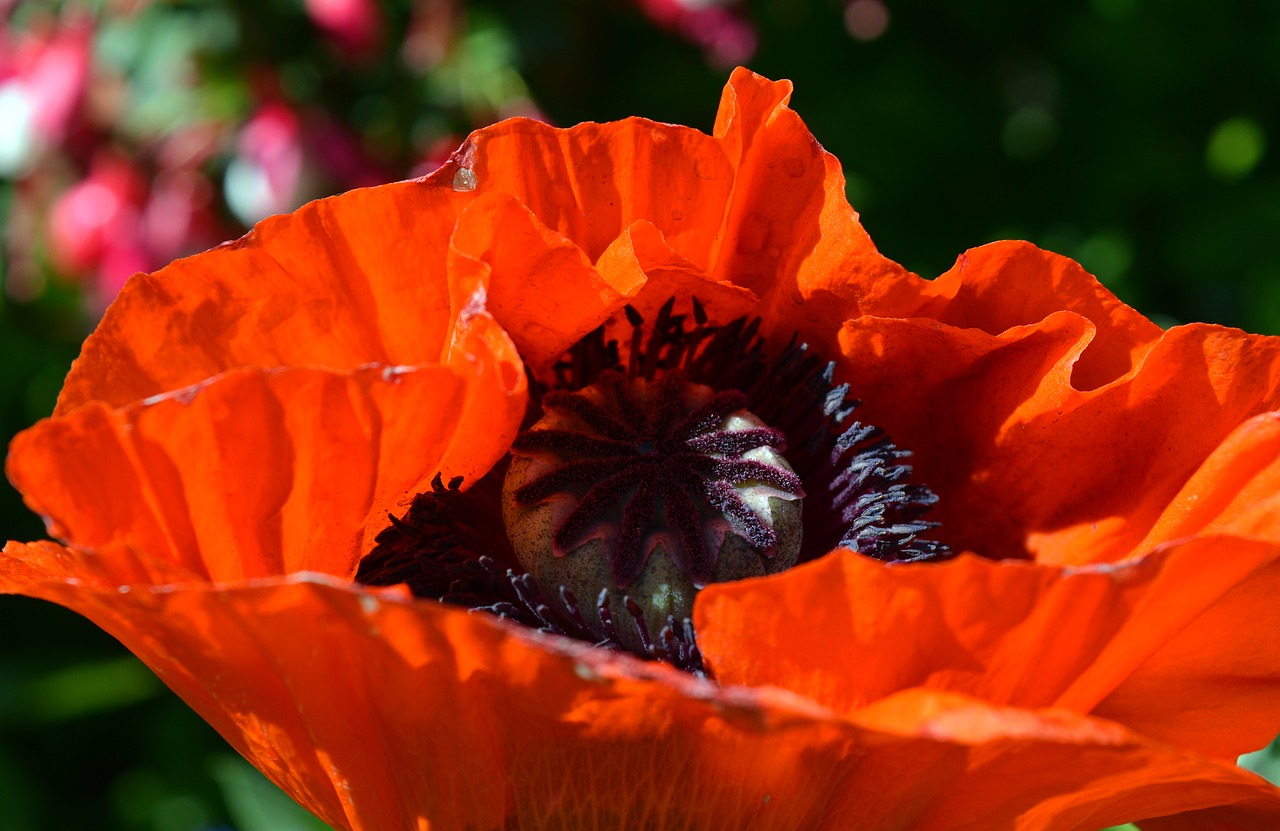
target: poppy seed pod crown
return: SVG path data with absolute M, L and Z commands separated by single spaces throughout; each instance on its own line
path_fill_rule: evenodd
M 571 596 L 598 600 L 596 614 L 626 615 L 632 602 L 643 611 L 644 631 L 625 630 L 624 645 L 640 652 L 642 633 L 658 633 L 691 617 L 695 592 L 710 583 L 775 573 L 795 565 L 802 545 L 802 484 L 780 453 L 786 438 L 746 410 L 746 397 L 739 392 L 717 393 L 709 387 L 686 382 L 677 370 L 656 381 L 630 379 L 612 370 L 583 391 L 551 393 L 543 398 L 544 417 L 515 440 L 503 493 L 503 518 L 519 563 L 543 585 L 563 586 Z

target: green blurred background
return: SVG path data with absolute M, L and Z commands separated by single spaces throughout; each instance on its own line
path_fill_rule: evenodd
M 628 1 L 274 0 L 200 2 L 0 2 L 0 246 L 0 430 L 6 438 L 49 412 L 67 367 L 123 277 L 238 235 L 257 218 L 345 188 L 429 172 L 472 129 L 509 115 L 533 115 L 559 125 L 637 115 L 710 129 L 722 84 L 734 62 L 796 83 L 793 105 L 846 170 L 851 200 L 883 252 L 924 276 L 937 276 L 965 249 L 999 238 L 1024 238 L 1078 259 L 1124 299 L 1164 325 L 1197 319 L 1280 334 L 1280 177 L 1275 159 L 1280 95 L 1280 4 L 1137 0 L 900 3 L 875 0 Z M 72 613 L 25 597 L 0 597 L 0 828 L 283 831 L 318 827 L 234 755 L 214 733 L 109 637 Z M 44 531 L 11 488 L 0 486 L 0 537 L 38 540 Z M 1277 754 L 1261 753 L 1248 763 L 1275 778 Z

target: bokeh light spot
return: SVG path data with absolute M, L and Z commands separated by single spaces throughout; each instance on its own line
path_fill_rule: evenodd
M 1266 136 L 1260 125 L 1252 119 L 1245 117 L 1235 117 L 1222 122 L 1211 134 L 1206 149 L 1206 163 L 1211 173 L 1222 179 L 1232 181 L 1244 178 L 1256 167 L 1265 152 Z
M 1100 231 L 1089 236 L 1077 247 L 1074 253 L 1080 264 L 1114 290 L 1116 283 L 1122 281 L 1132 264 L 1134 255 L 1133 246 L 1126 235 L 1118 231 Z
M 846 6 L 844 14 L 846 28 L 853 37 L 864 42 L 873 40 L 881 36 L 887 29 L 890 19 L 889 11 L 881 0 L 854 0 Z
M 1045 155 L 1052 146 L 1057 137 L 1057 124 L 1054 115 L 1045 108 L 1038 106 L 1026 106 L 1017 110 L 1009 117 L 1004 126 L 1001 138 L 1003 148 L 1008 156 L 1019 161 L 1032 161 Z
M 15 177 L 25 172 L 34 160 L 36 153 L 36 139 L 34 129 L 34 111 L 28 96 L 17 83 L 0 83 L 0 122 L 6 125 L 4 130 L 0 130 L 0 176 Z

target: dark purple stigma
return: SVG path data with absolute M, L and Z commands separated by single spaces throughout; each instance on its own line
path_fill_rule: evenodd
M 536 427 L 520 434 L 511 448 L 515 456 L 543 460 L 511 494 L 517 508 L 529 508 L 559 495 L 577 502 L 555 522 L 553 554 L 560 557 L 590 539 L 603 537 L 615 587 L 626 589 L 642 571 L 656 543 L 664 543 L 675 563 L 699 589 L 711 581 L 723 532 L 718 528 L 710 542 L 703 526 L 721 521 L 763 555 L 774 555 L 779 537 L 767 518 L 747 504 L 742 491 L 768 491 L 780 498 L 804 496 L 800 479 L 788 468 L 747 456 L 760 448 L 782 451 L 786 439 L 780 431 L 752 424 L 743 394 L 732 391 L 716 393 L 706 387 L 688 384 L 679 370 L 664 375 L 655 392 L 645 380 L 630 381 L 618 370 L 603 373 L 590 390 L 549 392 L 541 401 L 550 427 Z
M 710 583 L 774 573 L 795 564 L 801 544 L 803 485 L 781 454 L 786 438 L 750 413 L 743 393 L 689 383 L 680 369 L 670 369 L 652 380 L 613 369 L 600 373 L 593 384 L 581 389 L 548 391 L 542 398 L 542 418 L 515 439 L 504 487 L 503 515 L 508 537 L 521 564 L 539 583 L 563 586 L 580 598 L 605 591 L 615 598 L 609 613 L 615 618 L 638 608 L 648 630 L 661 630 L 664 619 L 689 619 L 696 593 Z M 646 636 L 643 631 L 623 640 L 637 646 Z M 608 623 L 596 613 L 587 622 Z

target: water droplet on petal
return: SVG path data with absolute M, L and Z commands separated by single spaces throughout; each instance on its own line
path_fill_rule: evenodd
M 800 158 L 792 158 L 787 160 L 783 164 L 783 170 L 786 175 L 793 178 L 799 178 L 803 176 L 805 172 L 805 164 Z
M 672 221 L 678 221 L 682 220 L 684 215 L 682 211 L 674 210 L 670 214 Z
M 467 192 L 474 191 L 477 187 L 477 178 L 473 169 L 462 167 L 456 171 L 452 182 L 452 186 L 455 191 L 462 192 Z
M 719 174 L 714 163 L 707 159 L 699 159 L 695 161 L 694 170 L 696 176 L 702 179 L 709 180 L 714 180 L 718 178 Z

